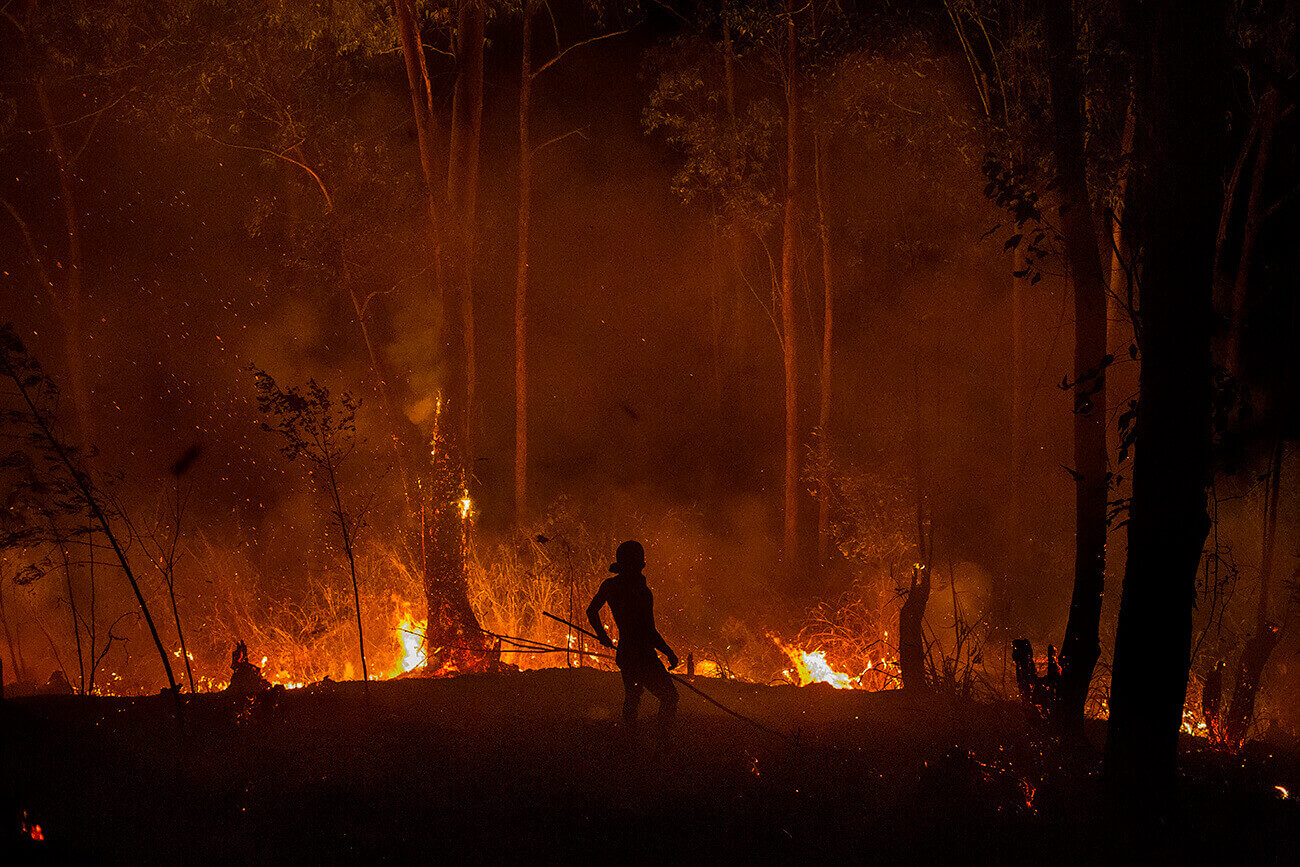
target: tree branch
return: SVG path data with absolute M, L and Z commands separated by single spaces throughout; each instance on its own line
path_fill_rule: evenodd
M 547 69 L 556 63 L 573 50 L 595 42 L 625 34 L 631 29 L 626 27 L 625 29 L 592 37 L 574 44 L 562 50 L 553 58 L 533 71 L 531 77 L 534 79 Z
M 333 204 L 332 199 L 323 181 L 317 173 L 307 165 L 284 154 L 260 147 L 235 144 L 222 141 L 206 133 L 200 132 L 202 136 L 220 145 L 235 149 L 240 149 L 264 153 L 298 166 L 308 173 L 316 182 L 325 200 L 328 211 L 333 211 Z
M 534 155 L 550 145 L 555 144 L 565 139 L 574 135 L 582 136 L 585 139 L 584 131 L 588 128 L 584 127 L 579 129 L 572 130 L 549 140 L 546 142 L 533 148 L 532 152 Z
M 53 302 L 60 304 L 62 300 L 59 296 L 41 258 L 28 226 L 19 213 L 9 201 L 0 197 L 0 204 L 6 209 L 17 224 L 23 237 L 39 277 L 43 285 Z

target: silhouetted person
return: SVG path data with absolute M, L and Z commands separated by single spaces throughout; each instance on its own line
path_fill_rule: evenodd
M 626 541 L 617 548 L 616 562 L 608 568 L 615 575 L 603 582 L 587 610 L 588 619 L 599 641 L 607 647 L 614 647 L 600 619 L 600 608 L 608 604 L 617 627 L 619 640 L 615 657 L 625 685 L 624 722 L 630 728 L 635 726 L 642 692 L 648 689 L 659 701 L 658 719 L 662 730 L 666 730 L 674 718 L 678 701 L 676 686 L 656 653 L 661 651 L 669 661 L 668 670 L 679 664 L 677 656 L 656 629 L 653 612 L 653 596 L 642 573 L 645 563 L 644 549 L 637 541 Z
M 75 691 L 68 681 L 64 672 L 60 669 L 55 669 L 46 684 L 41 688 L 40 693 L 43 695 L 74 695 Z
M 241 640 L 236 645 L 232 652 L 231 679 L 226 691 L 235 694 L 247 694 L 259 692 L 270 688 L 270 683 L 263 678 L 260 673 L 261 669 L 249 662 L 247 645 Z

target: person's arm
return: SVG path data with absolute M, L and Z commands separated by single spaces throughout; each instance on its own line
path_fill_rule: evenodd
M 656 629 L 655 634 L 655 647 L 667 657 L 668 661 L 667 668 L 671 670 L 677 666 L 679 661 L 677 656 Z
M 667 668 L 671 670 L 676 667 L 679 661 L 677 656 L 659 632 L 654 626 L 654 647 L 665 655 L 669 661 Z M 653 600 L 652 603 L 651 623 L 654 624 L 653 615 Z
M 607 647 L 614 647 L 613 643 L 608 636 L 599 616 L 600 609 L 606 604 L 606 583 L 603 582 L 587 610 L 587 617 L 597 638 L 601 644 Z

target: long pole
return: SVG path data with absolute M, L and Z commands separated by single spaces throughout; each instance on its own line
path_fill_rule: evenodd
M 707 701 L 725 712 L 766 732 L 792 742 L 797 739 L 787 734 L 770 728 L 755 720 L 727 707 L 702 691 L 684 678 L 671 672 L 667 672 L 671 678 Z M 599 640 L 595 634 L 571 622 L 543 610 L 543 615 L 559 622 L 595 639 Z M 606 654 L 596 654 L 607 658 Z

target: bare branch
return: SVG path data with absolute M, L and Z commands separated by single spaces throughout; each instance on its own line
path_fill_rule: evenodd
M 0 202 L 18 225 L 42 284 L 53 301 L 58 304 L 61 300 L 45 266 L 27 224 L 11 203 L 0 197 Z
M 585 134 L 587 127 L 573 130 L 556 137 L 534 148 L 532 152 L 534 155 L 550 145 L 555 144 L 571 136 L 576 135 L 586 138 Z
M 560 60 L 571 51 L 589 44 L 625 34 L 629 31 L 630 28 L 625 29 L 595 36 L 585 40 L 576 43 L 562 50 L 553 58 L 532 72 L 531 77 L 535 79 L 540 74 Z
M 307 165 L 284 154 L 261 147 L 235 144 L 222 141 L 205 133 L 200 133 L 204 137 L 220 145 L 235 149 L 240 149 L 264 153 L 298 166 L 308 173 L 316 182 L 326 202 L 328 211 L 333 211 L 332 199 L 323 181 L 317 173 Z

